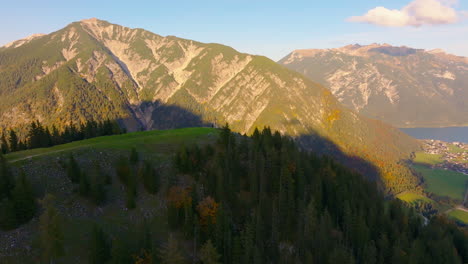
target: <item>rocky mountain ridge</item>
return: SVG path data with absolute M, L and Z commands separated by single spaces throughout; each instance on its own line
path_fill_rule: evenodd
M 369 117 L 379 119 L 399 127 L 436 126 L 445 126 L 464 125 L 468 124 L 468 104 L 466 98 L 468 98 L 468 58 L 448 54 L 441 50 L 432 50 L 428 51 L 406 47 L 395 47 L 388 44 L 373 44 L 365 46 L 356 44 L 339 48 L 322 50 L 316 49 L 294 51 L 279 62 L 289 68 L 297 71 L 329 88 L 341 103 Z

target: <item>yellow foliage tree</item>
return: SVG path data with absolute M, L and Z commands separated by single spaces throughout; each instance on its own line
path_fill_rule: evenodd
M 169 190 L 168 192 L 167 199 L 169 203 L 173 206 L 178 209 L 182 208 L 186 205 L 190 205 L 192 203 L 192 199 L 190 195 L 191 188 L 184 188 L 180 186 L 172 186 Z
M 208 196 L 199 203 L 197 207 L 197 210 L 199 214 L 200 218 L 200 223 L 204 226 L 206 226 L 210 224 L 215 224 L 216 222 L 216 215 L 219 205 L 212 197 Z

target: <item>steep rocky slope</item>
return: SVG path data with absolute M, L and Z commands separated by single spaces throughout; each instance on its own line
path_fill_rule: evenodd
M 296 50 L 281 60 L 281 64 L 325 85 L 345 105 L 369 117 L 379 119 L 400 127 L 439 126 L 468 125 L 468 58 L 460 57 L 448 54 L 441 50 L 428 51 L 404 47 L 395 47 L 388 45 L 371 44 L 367 46 L 351 45 L 336 49 L 316 50 Z
M 4 128 L 22 128 L 32 120 L 38 119 L 46 125 L 76 123 L 92 118 L 97 120 L 108 119 L 118 120 L 130 130 L 164 128 L 200 125 L 210 123 L 223 124 L 227 121 L 235 132 L 252 133 L 256 127 L 268 126 L 285 134 L 301 139 L 306 146 L 328 152 L 343 153 L 351 162 L 361 158 L 377 166 L 389 190 L 396 191 L 414 187 L 418 182 L 407 169 L 397 163 L 408 156 L 419 145 L 416 141 L 395 129 L 380 122 L 364 118 L 342 106 L 326 88 L 264 57 L 240 53 L 229 47 L 217 44 L 206 44 L 171 36 L 163 37 L 141 29 L 132 29 L 95 19 L 91 19 L 73 23 L 54 33 L 16 42 L 17 44 L 0 48 L 0 125 Z

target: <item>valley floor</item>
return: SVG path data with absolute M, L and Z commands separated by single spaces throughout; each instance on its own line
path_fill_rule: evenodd
M 452 218 L 464 224 L 468 224 L 468 209 L 466 208 L 468 199 L 468 144 L 459 142 L 446 142 L 438 140 L 421 140 L 423 145 L 423 150 L 416 153 L 411 165 L 412 169 L 422 177 L 423 182 L 424 194 L 408 193 L 402 193 L 396 197 L 413 205 L 429 204 L 431 208 L 443 213 Z

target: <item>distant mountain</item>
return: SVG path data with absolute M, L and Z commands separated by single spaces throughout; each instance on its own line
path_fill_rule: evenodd
M 163 37 L 142 29 L 132 29 L 95 19 L 91 19 L 73 23 L 58 31 L 50 34 L 17 41 L 0 49 L 0 126 L 4 128 L 20 128 L 37 119 L 46 125 L 78 124 L 89 119 L 99 120 L 108 119 L 117 120 L 130 130 L 166 128 L 201 125 L 209 123 L 223 124 L 227 121 L 235 132 L 251 133 L 257 128 L 267 126 L 301 140 L 305 146 L 324 152 L 342 152 L 352 160 L 363 159 L 377 165 L 388 189 L 394 192 L 416 186 L 418 180 L 403 166 L 397 164 L 400 160 L 408 158 L 411 152 L 420 146 L 417 142 L 396 129 L 377 121 L 364 118 L 342 106 L 326 88 L 264 57 L 240 53 L 229 47 L 217 44 L 206 44 L 171 36 Z
M 388 45 L 371 44 L 367 46 L 351 45 L 340 48 L 322 50 L 318 49 L 300 50 L 294 51 L 278 62 L 291 69 L 297 71 L 329 88 L 332 93 L 346 106 L 368 117 L 378 119 L 399 127 L 445 126 L 468 125 L 468 58 L 448 54 L 441 50 L 434 50 L 428 51 L 404 47 L 396 47 Z

